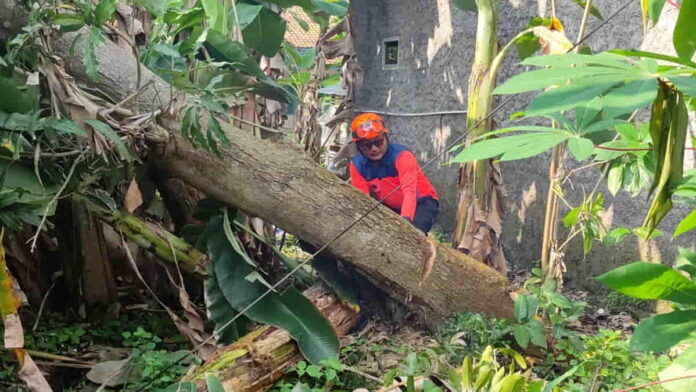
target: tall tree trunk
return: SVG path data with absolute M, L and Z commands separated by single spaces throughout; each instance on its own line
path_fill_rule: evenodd
M 504 193 L 501 173 L 499 165 L 491 160 L 483 160 L 463 164 L 460 169 L 459 184 L 460 194 L 453 238 L 453 246 L 460 251 L 494 268 L 505 275 L 507 269 L 507 262 L 504 256 L 500 236 L 502 231 L 503 199 Z M 492 101 L 492 91 L 496 83 L 497 67 L 493 64 L 496 58 L 497 48 L 496 33 L 497 35 L 498 0 L 478 0 L 478 19 L 475 57 L 469 81 L 467 116 L 467 130 L 470 140 L 490 131 L 492 127 L 492 121 L 489 117 Z
M 151 127 L 148 134 L 153 146 L 152 156 L 156 164 L 207 194 L 277 226 L 317 246 L 330 243 L 328 250 L 337 257 L 354 265 L 394 298 L 424 309 L 429 322 L 434 323 L 456 312 L 471 311 L 502 317 L 512 317 L 512 305 L 505 276 L 461 253 L 429 242 L 419 231 L 386 207 L 380 206 L 335 241 L 334 239 L 374 206 L 375 201 L 346 184 L 295 149 L 286 145 L 261 140 L 230 125 L 224 125 L 232 144 L 221 148 L 220 157 L 195 148 L 180 134 L 180 121 L 163 113 L 158 119 L 159 126 Z M 96 53 L 99 64 L 99 80 L 95 83 L 88 78 L 80 57 L 73 54 L 84 52 L 85 39 L 76 39 L 82 32 L 63 34 L 52 43 L 55 54 L 63 58 L 71 75 L 81 82 L 103 91 L 108 96 L 120 101 L 134 92 L 137 87 L 138 64 L 131 53 L 111 43 L 98 47 Z M 165 108 L 169 103 L 171 86 L 141 66 L 141 87 L 150 82 L 135 99 L 142 110 Z M 0 29 L 10 29 L 14 16 L 1 13 Z M 11 0 L 0 0 L 1 4 Z

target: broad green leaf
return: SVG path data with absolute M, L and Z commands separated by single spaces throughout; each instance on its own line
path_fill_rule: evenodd
M 658 83 L 656 78 L 650 78 L 648 79 L 632 81 L 610 91 L 602 97 L 601 102 L 605 115 L 611 118 L 615 117 L 641 109 L 647 106 L 656 98 Z
M 616 228 L 610 231 L 604 238 L 603 243 L 607 245 L 616 245 L 622 241 L 626 236 L 630 234 L 631 231 L 628 228 L 622 227 Z
M 608 89 L 620 83 L 616 78 L 603 76 L 592 77 L 591 82 L 576 82 L 570 85 L 547 90 L 536 97 L 530 104 L 526 113 L 527 116 L 537 116 L 549 113 L 557 112 L 569 109 L 586 104 Z
M 654 58 L 652 59 L 667 61 L 692 67 L 696 67 L 696 63 L 691 61 L 678 58 L 679 57 L 670 56 L 658 53 L 643 51 L 635 50 L 630 50 L 616 49 L 608 52 L 625 56 L 641 57 L 648 58 Z
M 622 56 L 607 52 L 603 52 L 593 55 L 569 53 L 565 54 L 538 56 L 527 58 L 520 64 L 527 65 L 531 65 L 543 67 L 549 66 L 554 67 L 569 67 L 573 65 L 587 65 L 591 64 L 622 69 L 626 71 L 632 71 L 632 67 L 628 64 L 626 59 Z
M 210 28 L 224 35 L 228 35 L 229 33 L 228 11 L 225 6 L 225 2 L 218 0 L 200 0 L 208 20 L 208 24 Z
M 607 175 L 607 188 L 609 188 L 609 192 L 614 196 L 621 190 L 621 185 L 623 184 L 624 170 L 624 166 L 622 162 L 615 161 L 617 162 L 612 162 Z
M 688 231 L 696 229 L 696 210 L 693 210 L 679 223 L 674 233 L 674 238 Z
M 568 138 L 570 136 L 562 134 L 547 132 L 530 132 L 524 134 L 498 138 L 492 138 L 475 143 L 464 148 L 451 162 L 465 162 L 491 158 L 508 153 L 511 157 L 516 154 L 521 156 L 533 150 L 532 145 L 536 147 L 543 146 L 544 150 L 536 152 L 534 155 L 542 152 L 546 149 L 548 149 Z M 549 140 L 553 141 L 553 145 L 548 146 Z
M 572 79 L 579 79 L 592 76 L 606 76 L 610 75 L 613 80 L 621 79 L 624 74 L 623 70 L 618 70 L 606 67 L 583 67 L 579 68 L 561 67 L 556 68 L 551 68 L 535 70 L 522 73 L 514 76 L 505 81 L 503 84 L 495 88 L 493 94 L 513 94 L 537 90 L 558 84 L 563 84 Z
M 694 28 L 694 22 L 696 19 L 696 0 L 683 0 L 680 5 L 679 13 L 673 33 L 673 43 L 676 53 L 682 59 L 690 61 L 696 51 L 696 28 Z
M 117 133 L 107 124 L 95 119 L 86 119 L 85 122 L 108 139 L 113 143 L 121 159 L 130 162 L 134 160 L 134 156 Z
M 588 132 L 583 130 L 589 126 L 590 126 L 597 117 L 601 111 L 601 97 L 597 97 L 594 99 L 589 101 L 587 104 L 574 108 L 576 122 L 577 126 L 577 130 L 580 134 Z
M 604 20 L 598 8 L 593 5 L 591 5 L 590 10 L 591 15 L 595 17 L 600 20 Z M 585 9 L 587 4 L 586 0 L 571 0 L 578 5 L 583 9 Z
M 58 120 L 51 122 L 50 126 L 60 134 L 72 134 L 84 137 L 87 137 L 87 133 L 73 121 L 68 119 L 58 119 Z
M 476 0 L 454 0 L 454 4 L 459 8 L 466 11 L 477 11 L 477 7 Z
M 520 60 L 523 60 L 535 54 L 541 47 L 539 40 L 533 33 L 529 32 L 515 41 L 515 45 L 517 49 Z
M 225 392 L 225 390 L 221 382 L 218 377 L 213 374 L 209 373 L 205 375 L 206 384 L 208 392 Z
M 222 61 L 229 63 L 230 67 L 234 69 L 256 77 L 263 77 L 265 76 L 255 60 L 249 55 L 245 46 L 238 42 L 229 39 L 215 30 L 208 30 L 204 44 L 211 57 L 217 61 Z
M 26 92 L 20 91 L 13 81 L 8 78 L 0 77 L 0 111 L 7 113 L 26 113 L 30 111 L 34 108 L 34 105 Z
M 313 363 L 326 359 L 338 357 L 338 339 L 328 321 L 301 293 L 291 286 L 281 293 L 273 292 L 268 293 L 265 286 L 257 282 L 252 282 L 244 278 L 254 271 L 231 246 L 225 235 L 221 216 L 211 220 L 205 233 L 206 246 L 211 259 L 211 265 L 218 280 L 218 284 L 229 304 L 239 312 L 258 299 L 257 303 L 246 310 L 245 315 L 255 321 L 285 329 L 297 341 L 299 349 L 307 359 Z M 258 300 L 264 293 L 264 297 Z
M 95 9 L 94 13 L 95 19 L 95 24 L 97 28 L 103 25 L 103 24 L 111 19 L 115 10 L 116 10 L 117 2 L 116 0 L 101 0 Z
M 657 315 L 642 321 L 636 328 L 632 336 L 630 344 L 631 348 L 636 351 L 652 351 L 657 352 L 666 350 L 670 348 L 691 335 L 696 329 L 696 310 L 676 310 L 669 313 Z
M 663 382 L 662 387 L 671 392 L 691 392 L 696 390 L 696 344 L 692 344 L 685 349 L 683 353 L 676 358 L 671 365 L 659 373 L 659 379 Z M 685 378 L 681 380 L 673 380 L 673 379 L 686 377 L 687 376 L 693 376 L 690 378 Z
M 245 335 L 248 318 L 242 315 L 224 329 L 220 329 L 231 320 L 238 312 L 234 310 L 225 298 L 219 286 L 213 270 L 211 269 L 211 275 L 206 284 L 206 290 L 208 302 L 207 309 L 211 319 L 214 323 L 218 343 L 226 345 L 232 344 L 241 336 Z
M 650 20 L 653 26 L 657 24 L 663 8 L 665 0 L 642 0 L 648 2 L 648 6 L 647 9 Z
M 500 158 L 501 161 L 508 161 L 528 158 L 542 153 L 549 150 L 555 146 L 563 142 L 569 138 L 569 135 L 557 134 L 551 134 L 538 137 L 533 141 L 527 144 L 519 146 L 505 152 Z
M 688 273 L 693 281 L 696 281 L 696 253 L 687 248 L 683 248 L 679 247 L 679 255 L 675 263 L 675 268 Z
M 88 77 L 93 81 L 97 81 L 99 77 L 99 72 L 98 68 L 99 66 L 96 54 L 97 48 L 106 44 L 106 39 L 98 28 L 92 27 L 88 36 L 86 44 L 84 47 L 84 54 L 83 61 Z
M 265 6 L 259 4 L 255 4 L 245 3 L 241 2 L 236 5 L 237 16 L 239 20 L 239 24 L 241 29 L 243 29 L 250 25 L 258 16 L 261 11 Z M 233 22 L 236 23 L 236 21 Z
M 683 75 L 681 76 L 675 76 L 669 77 L 669 80 L 676 85 L 676 87 L 680 90 L 685 94 L 696 98 L 696 76 L 692 75 Z
M 264 7 L 258 14 L 254 20 L 248 25 L 242 29 L 242 33 L 245 45 L 257 50 L 262 54 L 268 57 L 273 57 L 279 50 L 284 38 L 286 27 L 286 22 L 277 14 L 269 9 Z
M 574 375 L 584 364 L 584 362 L 575 366 L 560 376 L 549 382 L 543 388 L 542 392 L 553 392 L 555 387 L 568 378 Z
M 535 345 L 543 348 L 547 348 L 547 343 L 545 335 L 545 331 L 543 323 L 540 321 L 535 319 L 531 319 L 526 325 L 528 329 L 531 339 L 531 343 Z
M 321 11 L 333 16 L 341 17 L 345 16 L 348 10 L 348 2 L 344 0 L 311 0 L 314 5 Z
M 627 124 L 625 120 L 611 119 L 609 120 L 603 120 L 597 121 L 588 125 L 587 127 L 578 129 L 578 133 L 583 135 L 586 134 L 603 131 L 621 124 Z
M 82 15 L 61 13 L 58 13 L 53 15 L 51 19 L 52 23 L 58 26 L 60 32 L 67 32 L 76 31 L 80 29 L 85 23 L 84 17 Z
M 530 316 L 527 312 L 528 308 L 527 303 L 527 295 L 519 295 L 514 302 L 514 315 L 515 319 L 521 322 L 526 322 Z
M 696 304 L 696 283 L 692 282 L 675 270 L 665 265 L 646 262 L 637 262 L 619 267 L 596 278 L 613 289 L 626 295 L 641 299 L 656 300 L 660 299 L 687 304 Z
M 593 153 L 594 149 L 594 145 L 592 141 L 588 139 L 584 138 L 569 138 L 568 141 L 568 147 L 570 151 L 573 155 L 578 161 L 582 161 L 590 157 Z

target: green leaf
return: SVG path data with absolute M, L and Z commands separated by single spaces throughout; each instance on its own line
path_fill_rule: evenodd
M 615 196 L 621 188 L 623 183 L 624 171 L 624 167 L 622 162 L 612 162 L 609 170 L 607 174 L 607 186 L 611 194 Z
M 608 52 L 611 53 L 626 56 L 641 57 L 667 61 L 692 67 L 696 67 L 696 63 L 676 57 L 657 53 L 644 51 L 634 50 L 615 49 Z
M 696 77 L 693 75 L 684 75 L 680 76 L 672 76 L 668 79 L 677 86 L 676 87 L 687 95 L 694 97 L 696 97 Z
M 134 161 L 134 157 L 131 152 L 117 133 L 107 124 L 95 119 L 86 119 L 85 122 L 108 139 L 112 141 L 121 159 L 130 162 Z
M 212 269 L 211 269 L 209 278 L 206 283 L 206 290 L 208 301 L 207 309 L 211 319 L 214 323 L 218 337 L 217 342 L 226 345 L 232 344 L 245 334 L 248 318 L 242 315 L 229 325 L 223 329 L 220 328 L 228 323 L 238 312 L 234 310 L 225 298 L 220 288 L 217 280 Z
M 674 233 L 674 238 L 688 231 L 696 229 L 696 210 L 693 210 L 679 223 Z
M 536 319 L 532 319 L 526 324 L 531 337 L 531 343 L 535 345 L 543 348 L 547 348 L 547 345 L 544 326 L 542 322 Z
M 683 248 L 679 247 L 679 255 L 675 263 L 675 268 L 688 273 L 691 277 L 692 281 L 696 281 L 696 253 L 687 248 Z
M 101 0 L 96 7 L 94 12 L 95 18 L 95 24 L 97 28 L 103 25 L 103 24 L 111 19 L 116 9 L 117 4 L 117 0 Z
M 696 390 L 696 344 L 692 344 L 684 350 L 683 353 L 676 358 L 671 365 L 659 373 L 659 379 L 663 382 L 662 386 L 669 392 L 691 392 Z M 692 376 L 691 378 L 687 378 L 680 380 L 672 380 L 681 377 Z
M 284 38 L 286 27 L 286 22 L 277 14 L 269 9 L 264 7 L 258 14 L 254 20 L 242 30 L 243 39 L 245 44 L 251 48 L 258 50 L 262 54 L 268 57 L 273 57 L 279 50 Z
M 86 45 L 85 45 L 83 61 L 88 77 L 93 81 L 98 81 L 99 77 L 99 66 L 96 54 L 97 48 L 106 44 L 106 39 L 98 28 L 92 27 L 88 36 Z
M 60 134 L 73 134 L 78 136 L 87 137 L 87 133 L 73 121 L 68 119 L 59 119 L 50 123 L 50 126 Z
M 320 367 L 315 365 L 310 365 L 306 368 L 306 372 L 310 377 L 317 378 L 321 377 L 322 373 L 322 372 Z
M 559 307 L 559 308 L 566 309 L 572 307 L 572 304 L 570 300 L 569 300 L 564 296 L 558 293 L 552 293 L 548 296 L 551 303 Z
M 193 382 L 186 381 L 184 382 L 178 382 L 167 387 L 161 390 L 161 392 L 198 392 L 197 385 Z
M 241 71 L 249 75 L 260 77 L 265 76 L 255 60 L 249 55 L 245 46 L 238 42 L 229 39 L 225 36 L 214 30 L 209 30 L 206 35 L 204 44 L 211 57 L 217 61 L 223 61 L 228 63 L 231 68 Z
M 229 304 L 238 311 L 244 309 L 263 295 L 267 294 L 244 313 L 255 321 L 285 329 L 297 342 L 300 350 L 310 362 L 318 364 L 321 360 L 338 357 L 339 349 L 338 339 L 328 321 L 301 293 L 291 286 L 280 294 L 273 292 L 268 293 L 264 285 L 246 280 L 245 277 L 254 271 L 230 245 L 225 235 L 221 216 L 211 220 L 205 233 L 206 246 L 211 259 L 211 264 L 223 293 Z
M 595 17 L 600 20 L 604 20 L 599 10 L 593 5 L 591 5 L 590 10 L 591 15 Z M 571 0 L 578 5 L 583 9 L 585 9 L 587 4 L 585 0 Z
M 657 24 L 663 8 L 665 0 L 648 0 L 648 12 L 649 18 L 653 26 Z
M 53 15 L 51 19 L 52 23 L 58 26 L 59 31 L 64 32 L 78 31 L 85 23 L 83 15 L 60 13 L 58 13 Z
M 601 102 L 605 115 L 611 118 L 615 117 L 641 109 L 649 105 L 656 98 L 658 84 L 657 79 L 653 78 L 648 79 L 632 81 L 610 91 L 602 98 Z
M 557 112 L 569 109 L 589 103 L 597 96 L 619 83 L 615 76 L 609 76 L 604 75 L 592 77 L 590 81 L 576 82 L 569 85 L 547 90 L 536 97 L 530 104 L 526 112 L 526 116 L 537 116 L 549 113 Z
M 265 6 L 258 4 L 243 3 L 241 2 L 236 4 L 237 15 L 239 22 L 240 28 L 243 29 L 250 25 L 258 16 L 261 11 Z
M 528 308 L 527 303 L 527 295 L 519 295 L 514 302 L 514 315 L 515 319 L 521 322 L 526 322 L 530 316 L 527 312 Z
M 543 388 L 542 392 L 553 392 L 555 387 L 568 378 L 572 376 L 581 368 L 584 362 L 577 365 L 570 369 L 560 376 L 549 382 Z
M 612 80 L 620 79 L 624 72 L 613 68 L 587 67 L 576 68 L 564 67 L 551 68 L 535 70 L 522 73 L 511 77 L 502 84 L 494 89 L 493 94 L 513 94 L 532 91 L 548 87 L 559 84 L 563 84 L 568 81 L 574 79 L 580 79 L 584 77 L 605 76 L 611 76 Z
M 225 2 L 218 0 L 200 0 L 206 14 L 210 28 L 224 35 L 229 35 L 229 29 L 228 14 L 225 6 Z
M 459 8 L 466 11 L 477 11 L 477 7 L 476 0 L 454 0 L 454 4 Z
M 622 241 L 626 236 L 630 234 L 631 231 L 628 228 L 622 227 L 616 228 L 610 231 L 604 238 L 603 243 L 607 245 L 616 245 Z
M 505 137 L 488 139 L 473 144 L 464 148 L 451 162 L 465 162 L 491 158 L 501 155 L 503 155 L 502 160 L 520 159 L 540 153 L 567 139 L 569 135 L 561 133 L 547 132 L 531 132 L 523 134 Z
M 348 10 L 348 2 L 344 0 L 311 0 L 314 5 L 321 11 L 333 16 L 341 17 L 345 16 Z
M 35 107 L 32 101 L 26 93 L 19 90 L 12 80 L 8 78 L 0 77 L 0 111 L 7 113 L 28 113 Z
M 657 315 L 642 321 L 636 328 L 630 343 L 631 349 L 635 351 L 652 351 L 657 352 L 666 350 L 677 344 L 691 335 L 696 329 L 696 310 L 687 310 L 685 311 L 677 310 L 669 313 Z
M 225 390 L 221 382 L 218 377 L 213 374 L 209 373 L 205 375 L 206 383 L 207 388 L 208 392 L 225 392 Z
M 607 52 L 604 52 L 592 55 L 567 53 L 565 54 L 538 56 L 527 58 L 521 63 L 524 65 L 531 65 L 543 67 L 551 66 L 554 67 L 559 67 L 563 66 L 568 67 L 575 65 L 598 65 L 606 67 L 616 68 L 620 70 L 628 71 L 632 71 L 632 67 L 628 64 L 626 59 L 619 55 Z
M 653 300 L 662 299 L 685 304 L 696 304 L 696 283 L 692 282 L 675 270 L 662 264 L 643 262 L 636 262 L 617 268 L 596 278 L 613 289 L 626 295 L 641 299 L 648 299 Z
M 528 347 L 531 337 L 530 333 L 526 327 L 522 325 L 514 325 L 512 328 L 515 339 L 518 344 L 524 349 Z
M 691 60 L 691 59 L 696 51 L 696 30 L 693 25 L 693 24 L 696 19 L 696 0 L 683 0 L 680 6 L 679 13 L 673 33 L 673 44 L 676 52 L 679 57 L 684 60 Z
M 594 150 L 594 144 L 591 140 L 584 138 L 569 138 L 568 141 L 568 147 L 570 151 L 573 155 L 578 161 L 582 161 L 588 158 L 593 154 Z

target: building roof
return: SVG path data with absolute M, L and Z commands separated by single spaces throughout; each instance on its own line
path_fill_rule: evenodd
M 314 48 L 316 45 L 320 37 L 320 26 L 311 20 L 299 6 L 294 6 L 285 10 L 281 15 L 287 22 L 285 38 L 288 42 L 296 48 Z M 307 31 L 304 30 L 306 26 Z

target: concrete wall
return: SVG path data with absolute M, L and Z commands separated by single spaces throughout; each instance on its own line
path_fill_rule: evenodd
M 394 140 L 410 147 L 423 164 L 428 162 L 464 132 L 466 116 L 462 114 L 426 115 L 430 112 L 466 110 L 467 83 L 474 51 L 476 15 L 456 8 L 452 0 L 351 0 L 353 28 L 358 59 L 365 72 L 363 85 L 355 98 L 355 109 L 392 113 L 384 116 Z M 506 254 L 511 265 L 526 268 L 539 257 L 545 200 L 548 190 L 547 170 L 549 158 L 548 154 L 531 159 L 503 164 L 503 174 L 508 196 L 503 236 Z M 687 246 L 696 243 L 696 234 L 683 235 L 679 240 L 664 239 L 648 244 L 638 244 L 634 238 L 617 247 L 607 248 L 598 247 L 584 259 L 579 245 L 572 247 L 567 254 L 568 276 L 572 284 L 585 287 L 585 276 L 594 276 L 612 266 L 640 259 L 640 251 L 651 252 L 654 259 L 658 254 L 666 261 L 672 261 L 677 245 Z M 585 42 L 596 52 L 616 48 L 635 48 L 641 46 L 642 34 L 639 2 L 635 1 L 615 19 L 600 29 Z M 425 169 L 441 196 L 442 212 L 440 223 L 445 232 L 452 229 L 457 199 L 457 167 L 446 165 L 450 154 L 445 154 Z M 501 0 L 499 38 L 503 44 L 526 26 L 532 16 L 550 14 L 546 0 Z M 613 199 L 607 190 L 603 189 L 607 205 L 606 223 L 616 226 L 638 227 L 648 206 L 645 197 L 632 198 L 623 192 Z M 559 2 L 558 16 L 565 25 L 567 35 L 573 39 L 576 35 L 583 10 L 569 1 Z M 398 37 L 400 41 L 400 63 L 397 69 L 382 69 L 381 41 L 391 37 Z M 598 177 L 597 171 L 585 171 L 573 180 L 574 192 L 568 191 L 571 203 L 579 203 L 583 189 L 591 188 Z M 532 95 L 517 97 L 494 117 L 500 126 L 505 126 L 510 115 L 524 109 Z M 499 77 L 499 82 L 525 70 L 515 52 L 506 60 Z M 684 217 L 688 209 L 678 204 L 661 225 L 662 230 L 671 232 L 680 218 Z M 595 0 L 595 4 L 606 18 L 625 2 L 611 0 Z M 665 52 L 670 40 L 653 43 L 651 49 Z M 592 17 L 586 31 L 590 31 L 601 22 Z M 693 157 L 688 167 L 693 167 Z

